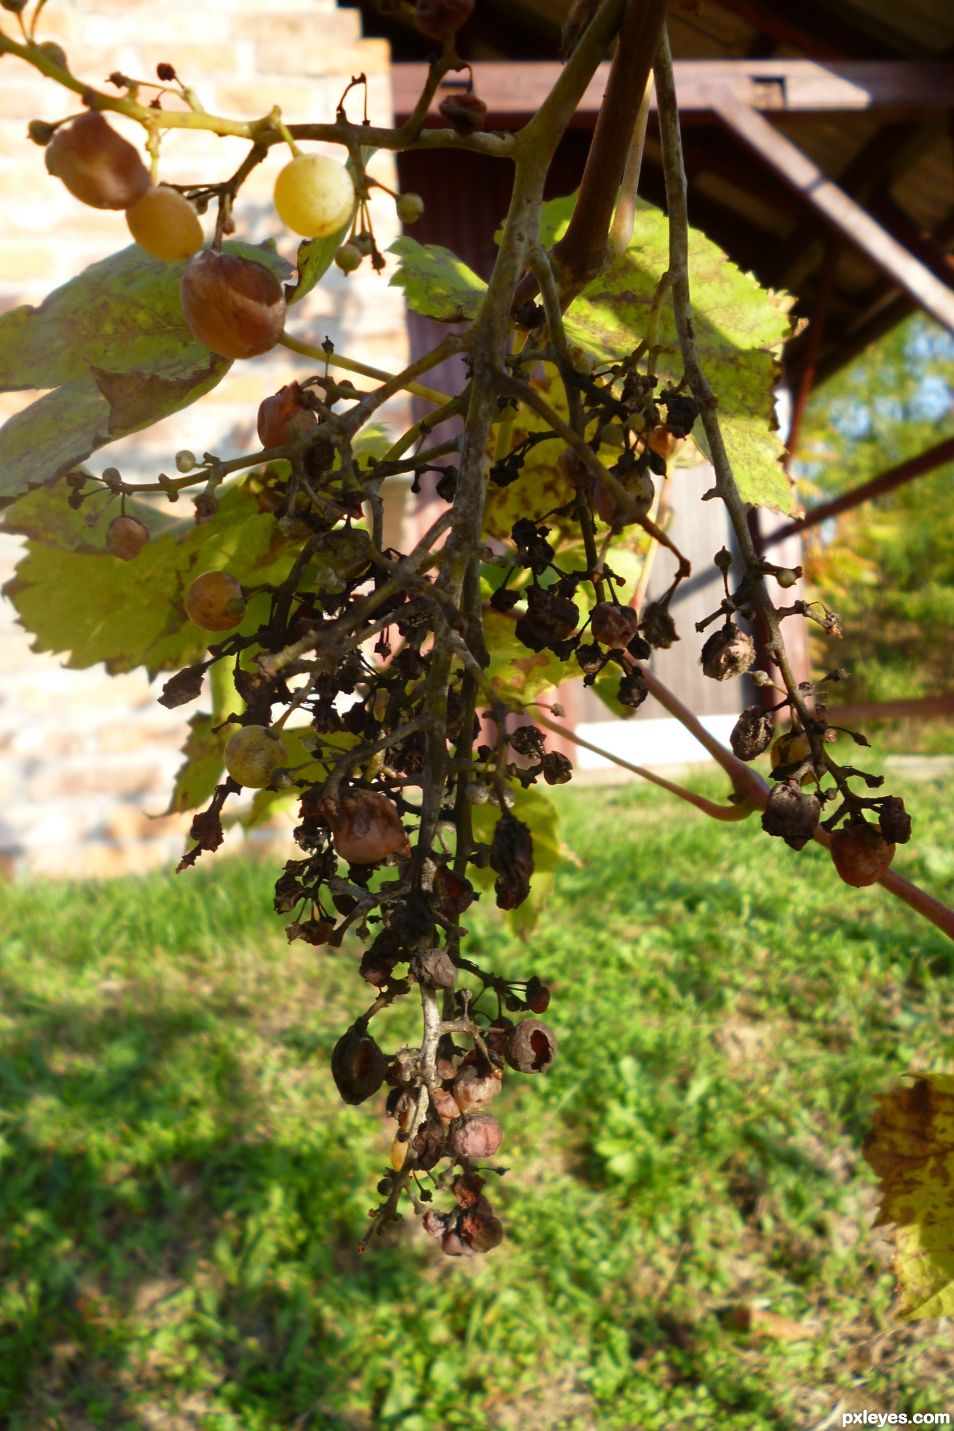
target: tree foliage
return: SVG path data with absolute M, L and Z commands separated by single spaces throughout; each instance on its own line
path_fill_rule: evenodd
M 882 496 L 846 512 L 811 536 L 807 567 L 812 584 L 840 616 L 844 639 L 834 648 L 829 644 L 824 658 L 841 661 L 854 672 L 860 698 L 887 700 L 945 693 L 954 659 L 954 522 L 949 495 L 954 466 L 949 462 Z M 898 327 L 820 389 L 809 403 L 798 469 L 811 500 L 828 500 L 935 446 L 954 405 L 954 339 L 917 316 Z

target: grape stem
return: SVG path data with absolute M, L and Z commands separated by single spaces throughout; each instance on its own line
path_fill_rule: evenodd
M 386 384 L 388 390 L 384 397 L 379 398 L 380 403 L 401 389 L 442 407 L 456 400 L 447 395 L 413 381 L 412 372 L 424 371 L 442 360 L 442 355 L 429 362 L 422 359 L 411 365 L 400 374 L 393 374 L 337 353 L 327 354 L 321 349 L 284 333 L 278 341 L 283 346 L 295 353 L 331 367 L 360 374 Z M 456 351 L 463 345 L 459 343 L 449 351 Z

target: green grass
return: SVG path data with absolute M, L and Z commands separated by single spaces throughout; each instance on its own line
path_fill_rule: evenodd
M 816 848 L 797 855 L 748 824 L 719 828 L 644 787 L 558 791 L 567 836 L 582 864 L 564 868 L 528 947 L 519 949 L 491 908 L 467 916 L 483 960 L 551 981 L 559 1057 L 548 1078 L 510 1078 L 500 1101 L 509 1173 L 496 1197 L 508 1231 L 502 1248 L 465 1264 L 444 1259 L 413 1225 L 362 1258 L 356 1251 L 390 1139 L 379 1108 L 343 1109 L 326 1070 L 334 1040 L 365 1001 L 353 957 L 286 944 L 270 906 L 271 868 L 235 859 L 182 875 L 94 885 L 29 886 L 0 890 L 2 1008 L 0 1054 L 0 1422 L 12 1431 L 175 1428 L 227 1431 L 500 1428 L 529 1431 L 810 1428 L 842 1409 L 941 1410 L 954 1379 L 954 1355 L 937 1322 L 912 1327 L 894 1322 L 888 1244 L 871 1226 L 877 1194 L 860 1150 L 875 1093 L 911 1068 L 952 1068 L 951 943 L 881 891 L 848 891 Z M 926 781 L 911 787 L 916 841 L 898 854 L 898 869 L 950 898 L 949 791 Z M 810 1333 L 796 1342 L 735 1331 L 728 1313 L 738 1304 L 766 1306 Z

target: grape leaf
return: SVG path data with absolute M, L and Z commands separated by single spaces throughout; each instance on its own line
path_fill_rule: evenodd
M 881 1180 L 882 1200 L 878 1223 L 895 1222 L 895 1269 L 900 1297 L 899 1315 L 911 1319 L 954 1315 L 954 1075 L 917 1074 L 912 1086 L 901 1086 L 879 1096 L 863 1155 Z
M 194 402 L 217 385 L 229 364 L 214 356 L 207 365 L 181 377 L 168 378 L 159 373 L 138 371 L 116 374 L 95 370 L 94 376 L 66 384 L 45 395 L 9 420 L 0 430 L 0 506 L 78 466 L 96 450 L 124 436 L 144 428 Z
M 108 441 L 109 404 L 89 376 L 67 383 L 49 392 L 9 419 L 0 429 L 0 507 L 33 488 L 79 465 L 94 450 Z
M 179 289 L 186 262 L 168 263 L 151 257 L 134 244 L 89 267 L 49 295 L 39 306 L 22 306 L 0 316 L 0 390 L 37 388 L 48 389 L 88 376 L 90 365 L 118 372 L 157 370 L 165 359 L 180 359 L 183 371 L 206 364 L 209 351 L 191 335 L 180 310 Z M 229 241 L 224 250 L 260 263 L 282 279 L 291 267 L 271 249 Z
M 690 230 L 690 267 L 694 328 L 704 370 L 720 404 L 720 420 L 740 492 L 745 501 L 789 513 L 794 510 L 793 488 L 781 465 L 784 449 L 775 432 L 774 397 L 781 347 L 791 330 L 787 298 L 764 291 L 752 275 L 743 274 L 716 245 L 695 229 Z M 646 333 L 650 310 L 660 278 L 669 266 L 667 219 L 660 211 L 649 205 L 641 207 L 629 251 L 584 289 L 571 306 L 565 323 L 568 341 L 602 364 L 616 362 L 633 351 Z M 403 237 L 390 247 L 401 260 L 391 282 L 404 288 L 408 306 L 422 315 L 450 322 L 475 318 L 487 286 L 449 250 Z M 663 383 L 680 381 L 683 373 L 669 298 L 662 303 L 656 369 Z M 576 200 L 572 196 L 550 201 L 542 209 L 541 236 L 550 245 L 564 232 Z
M 33 489 L 8 507 L 3 514 L 3 529 L 67 551 L 103 552 L 109 521 L 120 512 L 116 498 L 105 489 L 83 503 L 79 510 L 69 506 L 66 478 L 61 478 L 47 486 Z M 174 519 L 167 511 L 127 497 L 124 506 L 125 513 L 141 521 L 153 536 L 174 528 L 184 533 L 193 526 L 189 519 Z
M 351 216 L 336 233 L 326 237 L 307 239 L 299 244 L 296 263 L 297 275 L 295 282 L 286 284 L 285 291 L 286 301 L 290 306 L 300 301 L 318 284 L 333 262 L 335 254 L 344 241 L 352 222 Z
M 736 480 L 744 501 L 788 513 L 794 510 L 793 487 L 780 464 L 785 450 L 775 431 L 774 397 L 781 346 L 792 330 L 788 298 L 765 291 L 752 275 L 742 273 L 719 248 L 696 229 L 691 229 L 689 258 L 693 324 L 703 370 L 719 402 L 719 417 Z M 649 315 L 660 277 L 668 268 L 668 221 L 662 212 L 647 204 L 638 210 L 632 243 L 625 254 L 581 292 L 568 311 L 566 326 L 568 341 L 602 363 L 614 362 L 632 352 L 646 334 Z M 663 385 L 681 380 L 682 368 L 671 304 L 668 295 L 661 306 L 656 369 Z M 552 243 L 565 231 L 575 200 L 573 196 L 545 204 L 541 228 L 545 242 Z M 705 452 L 704 437 L 693 434 Z
M 217 732 L 212 728 L 220 724 L 219 719 L 206 713 L 197 713 L 190 718 L 188 734 L 182 750 L 183 762 L 177 773 L 166 814 L 179 813 L 194 809 L 206 803 L 221 780 L 224 770 L 224 747 L 233 729 L 228 726 Z
M 241 583 L 279 582 L 291 567 L 296 548 L 284 539 L 271 513 L 261 513 L 250 489 L 238 485 L 224 491 L 216 516 L 201 525 L 177 525 L 150 541 L 133 561 L 124 562 L 107 554 L 65 549 L 32 540 L 4 591 L 16 607 L 21 624 L 35 636 L 33 650 L 68 654 L 67 666 L 85 667 L 102 661 L 114 675 L 143 664 L 151 675 L 200 660 L 210 639 L 185 616 L 182 597 L 191 581 L 203 570 L 227 568 Z M 267 612 L 264 595 L 250 602 L 241 629 L 255 631 Z
M 134 245 L 91 267 L 54 292 L 38 307 L 22 307 L 0 317 L 0 387 L 6 390 L 29 388 L 52 389 L 0 427 L 0 506 L 78 465 L 95 450 L 120 437 L 142 429 L 197 400 L 219 382 L 231 365 L 196 341 L 184 321 L 179 301 L 179 284 L 185 264 L 156 261 Z M 283 277 L 289 266 L 272 251 L 243 244 L 228 244 L 228 251 L 256 260 Z
M 505 702 L 530 701 L 543 690 L 556 686 L 563 680 L 579 676 L 580 672 L 576 662 L 564 662 L 548 650 L 532 652 L 518 640 L 514 632 L 514 617 L 489 609 L 484 612 L 483 620 L 484 632 L 491 659 L 486 675 L 492 685 Z
M 503 485 L 495 481 L 493 467 L 485 498 L 485 525 L 487 533 L 502 540 L 508 539 L 515 521 L 523 517 L 542 519 L 546 513 L 545 525 L 563 537 L 577 537 L 578 525 L 573 519 L 553 515 L 555 509 L 573 502 L 575 488 L 556 463 L 567 446 L 561 438 L 553 437 L 532 446 L 525 452 L 517 477 Z M 567 407 L 563 386 L 554 368 L 548 365 L 531 383 L 541 397 L 566 421 Z M 547 422 L 533 410 L 522 405 L 514 419 L 509 448 L 511 452 L 534 435 L 549 430 Z M 497 438 L 494 432 L 490 440 L 495 443 Z
M 420 315 L 446 322 L 459 322 L 476 317 L 486 291 L 486 284 L 450 250 L 438 245 L 423 245 L 405 235 L 394 242 L 387 251 L 398 256 L 400 262 L 390 281 L 391 285 L 403 288 L 408 306 Z

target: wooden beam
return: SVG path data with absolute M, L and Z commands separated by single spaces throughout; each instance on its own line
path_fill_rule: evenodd
M 895 121 L 880 125 L 847 165 L 835 177 L 839 187 L 860 201 L 867 200 L 869 195 L 891 179 L 903 164 L 913 165 L 920 152 L 939 137 L 935 124 L 919 125 Z M 795 285 L 793 273 L 797 267 L 802 274 L 805 270 L 803 258 L 816 236 L 816 223 L 813 215 L 806 212 L 785 241 L 775 249 L 769 274 L 771 286 L 781 289 Z
M 775 58 L 766 60 L 685 60 L 674 63 L 679 108 L 685 113 L 712 112 L 725 96 L 756 109 L 791 113 L 858 112 L 876 109 L 915 115 L 954 108 L 954 61 L 848 61 L 829 65 L 801 59 Z M 547 61 L 487 61 L 473 64 L 475 88 L 493 116 L 528 117 L 536 112 L 561 71 L 559 63 Z M 396 63 L 391 68 L 395 118 L 407 118 L 424 87 L 428 66 L 415 63 Z M 590 121 L 599 110 L 610 66 L 602 64 L 582 99 L 578 117 Z M 433 109 L 444 95 L 465 82 L 450 78 L 434 98 Z
M 800 0 L 797 5 L 786 4 L 778 8 L 765 0 L 714 0 L 718 7 L 737 16 L 762 33 L 769 35 L 779 42 L 796 48 L 812 58 L 823 60 L 890 55 L 890 49 L 874 36 L 810 0 Z
M 727 96 L 719 104 L 716 112 L 727 128 L 741 139 L 803 197 L 806 202 L 898 285 L 911 295 L 922 308 L 950 330 L 954 331 L 954 292 L 886 231 L 871 215 L 824 175 L 817 165 L 754 110 Z
M 763 539 L 765 545 L 771 544 L 802 532 L 842 513 L 895 489 L 948 462 L 954 461 L 954 438 L 948 438 L 935 446 L 826 502 L 813 506 L 801 517 L 783 525 Z

